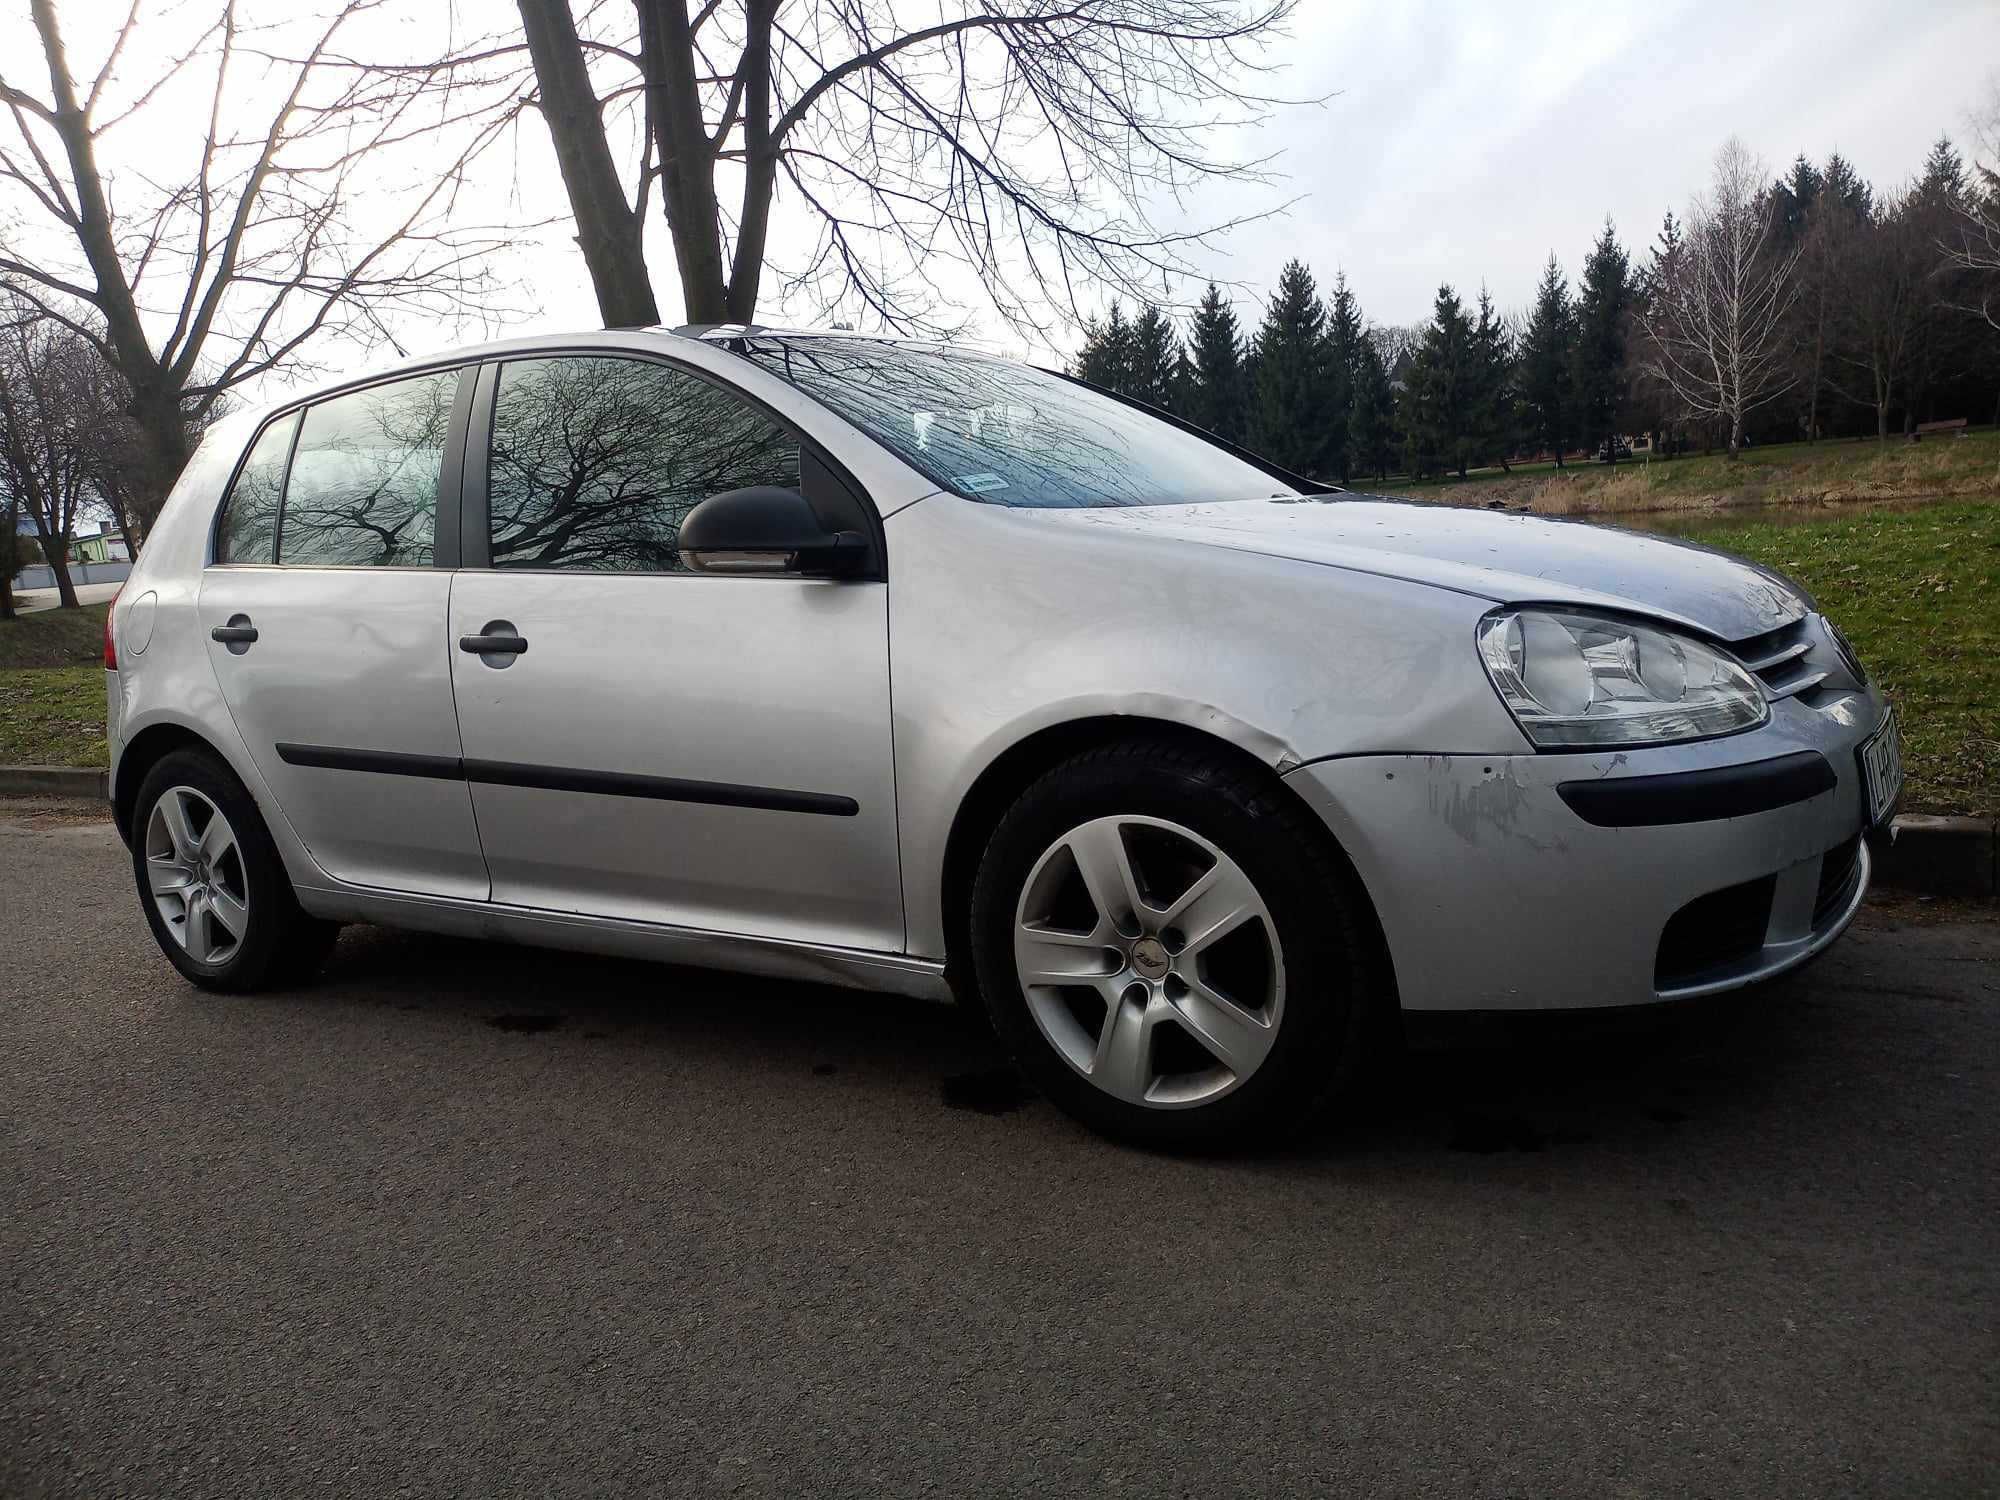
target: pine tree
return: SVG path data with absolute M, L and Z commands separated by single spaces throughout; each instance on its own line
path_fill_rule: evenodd
M 1530 320 L 1522 340 L 1519 362 L 1519 393 L 1533 442 L 1552 451 L 1559 469 L 1571 434 L 1571 379 L 1575 338 L 1573 313 L 1566 282 L 1556 257 L 1551 253 L 1538 289 Z
M 1326 418 L 1329 435 L 1326 462 L 1344 485 L 1351 476 L 1352 460 L 1348 447 L 1352 396 L 1364 335 L 1359 305 L 1349 286 L 1343 271 L 1336 276 L 1334 295 L 1328 309 L 1325 357 L 1328 407 Z
M 1841 207 L 1847 211 L 1853 222 L 1859 223 L 1869 218 L 1873 210 L 1873 189 L 1839 153 L 1830 154 L 1822 175 L 1820 202 Z
M 1234 443 L 1246 441 L 1246 397 L 1242 340 L 1236 316 L 1215 285 L 1210 283 L 1194 316 L 1188 341 L 1191 370 L 1191 385 L 1185 417 L 1193 423 Z
M 1788 248 L 1796 246 L 1804 236 L 1824 181 L 1820 171 L 1801 153 L 1796 158 L 1787 176 L 1773 185 L 1772 204 L 1781 244 Z
M 1120 393 L 1164 409 L 1170 409 L 1173 402 L 1174 371 L 1180 356 L 1180 342 L 1171 322 L 1157 307 L 1147 305 L 1131 325 L 1129 365 L 1126 381 Z
M 1405 436 L 1412 473 L 1423 475 L 1448 466 L 1464 477 L 1475 447 L 1478 365 L 1473 328 L 1455 291 L 1448 285 L 1440 285 L 1431 322 L 1425 328 L 1414 358 L 1404 409 Z
M 1575 312 L 1576 331 L 1574 392 L 1577 430 L 1588 451 L 1605 446 L 1615 461 L 1617 428 L 1623 412 L 1623 382 L 1628 308 L 1632 297 L 1628 255 L 1618 243 L 1609 218 L 1584 263 Z
M 1175 415 L 1188 421 L 1195 402 L 1196 380 L 1194 368 L 1185 343 L 1179 343 L 1171 384 L 1169 408 Z
M 1373 473 L 1378 480 L 1386 478 L 1395 430 L 1394 398 L 1388 372 L 1375 341 L 1365 336 L 1360 341 L 1350 402 L 1348 453 L 1351 467 L 1358 472 Z
M 1309 270 L 1296 258 L 1285 266 L 1256 338 L 1256 368 L 1250 415 L 1251 444 L 1276 464 L 1312 478 L 1324 469 L 1329 447 L 1327 423 L 1328 393 L 1324 346 L 1326 313 Z
M 1667 210 L 1646 264 L 1634 274 L 1634 308 L 1642 328 L 1647 325 L 1655 308 L 1661 306 L 1666 290 L 1678 270 L 1686 245 L 1684 229 L 1672 211 Z M 1649 423 L 1654 439 L 1653 451 L 1671 458 L 1675 447 L 1675 429 L 1681 413 L 1668 384 L 1641 366 L 1629 395 L 1640 409 L 1641 419 Z
M 1118 302 L 1113 300 L 1107 319 L 1101 323 L 1094 318 L 1087 323 L 1084 343 L 1073 364 L 1071 373 L 1078 378 L 1108 390 L 1124 393 L 1132 382 L 1134 363 L 1134 326 L 1126 320 Z
M 1974 362 L 1973 323 L 1962 315 L 1963 308 L 1978 305 L 1979 297 L 1972 276 L 1949 262 L 1933 268 L 1910 321 L 1904 407 L 1904 435 L 1914 438 L 1917 425 L 1936 413 L 1928 410 L 1934 388 Z M 1950 242 L 1970 200 L 1963 158 L 1947 136 L 1940 135 L 1927 156 L 1920 177 L 1901 209 L 1916 237 L 1932 246 Z
M 1472 334 L 1474 373 L 1473 429 L 1476 462 L 1496 462 L 1507 469 L 1514 442 L 1513 350 L 1511 338 L 1503 320 L 1498 316 L 1487 288 L 1482 284 Z
M 1967 182 L 1963 158 L 1947 135 L 1940 135 L 1927 156 L 1916 191 L 1923 197 L 1953 206 L 1964 203 L 1967 192 Z

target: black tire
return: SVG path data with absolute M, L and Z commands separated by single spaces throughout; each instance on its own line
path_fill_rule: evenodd
M 977 873 L 971 906 L 971 943 L 981 996 L 996 1032 L 1031 1081 L 1059 1106 L 1106 1135 L 1153 1147 L 1187 1149 L 1266 1144 L 1294 1130 L 1350 1083 L 1395 1002 L 1377 926 L 1355 874 L 1318 821 L 1271 778 L 1213 747 L 1165 738 L 1117 743 L 1084 752 L 1050 770 L 1028 788 L 996 827 Z M 1013 944 L 1017 907 L 1035 865 L 1059 839 L 1094 819 L 1112 816 L 1161 819 L 1190 830 L 1227 855 L 1246 874 L 1271 917 L 1282 954 L 1284 1005 L 1268 1052 L 1255 1070 L 1214 1101 L 1173 1110 L 1131 1103 L 1105 1092 L 1064 1059 L 1034 1019 L 1020 981 Z
M 191 748 L 173 751 L 153 766 L 140 786 L 133 815 L 131 849 L 135 881 L 144 913 L 161 952 L 187 980 L 204 989 L 227 992 L 248 992 L 303 981 L 322 964 L 339 932 L 338 925 L 311 917 L 299 907 L 281 859 L 252 797 L 223 761 L 211 751 Z M 206 797 L 225 818 L 233 832 L 247 912 L 244 932 L 231 951 L 214 963 L 200 960 L 171 932 L 151 893 L 148 866 L 148 832 L 156 805 L 167 790 L 186 786 Z

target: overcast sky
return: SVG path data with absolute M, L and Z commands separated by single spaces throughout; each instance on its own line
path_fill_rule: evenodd
M 1734 131 L 1778 171 L 1802 150 L 1818 161 L 1837 148 L 1880 187 L 1907 179 L 1941 130 L 1965 142 L 1967 115 L 2000 66 L 2000 0 L 1926 0 L 1898 5 L 1840 0 L 1651 0 L 1644 4 L 1408 0 L 1370 6 L 1346 0 L 1302 0 L 1289 37 L 1271 54 L 1286 65 L 1258 87 L 1325 102 L 1279 108 L 1260 129 L 1217 144 L 1224 155 L 1275 157 L 1273 185 L 1217 184 L 1184 211 L 1161 208 L 1162 221 L 1215 223 L 1296 200 L 1284 217 L 1238 230 L 1211 252 L 1195 252 L 1197 272 L 1230 284 L 1247 328 L 1287 257 L 1301 255 L 1325 284 L 1344 268 L 1371 322 L 1412 324 L 1425 318 L 1440 280 L 1473 297 L 1484 280 L 1503 310 L 1524 305 L 1551 248 L 1572 277 L 1607 212 L 1629 249 L 1642 256 L 1669 205 L 1678 210 L 1702 183 L 1715 149 Z M 598 317 L 583 264 L 562 227 L 522 237 L 494 270 L 515 286 L 509 323 L 521 331 L 592 327 Z M 560 213 L 564 196 L 545 134 L 530 116 L 515 145 L 480 163 L 488 212 Z M 182 182 L 198 132 L 189 110 L 162 107 L 117 135 L 114 168 Z M 120 62 L 120 83 L 136 92 L 175 45 L 174 0 L 148 0 L 147 24 Z M 77 71 L 95 67 L 125 0 L 61 0 Z M 418 0 L 394 11 L 403 49 L 417 56 L 444 45 L 445 8 Z M 649 257 L 665 316 L 679 321 L 673 261 L 656 208 L 649 216 Z M 23 8 L 0 19 L 0 56 L 9 72 L 34 56 Z M 461 0 L 469 24 L 514 24 L 511 0 Z M 455 341 L 453 329 L 421 323 L 397 328 L 408 348 L 421 351 Z M 967 295 L 982 341 L 1015 352 L 1029 351 Z M 255 0 L 245 10 L 268 17 L 290 0 Z M 798 260 L 781 238 L 783 215 L 774 224 L 775 258 Z M 766 305 L 768 321 L 799 319 L 803 310 Z
M 1265 290 L 1288 255 L 1302 254 L 1325 281 L 1343 266 L 1372 319 L 1395 324 L 1422 320 L 1441 280 L 1471 296 L 1483 278 L 1502 307 L 1525 304 L 1551 248 L 1572 276 L 1608 212 L 1629 249 L 1649 245 L 1668 206 L 1678 209 L 1703 180 L 1714 151 L 1732 131 L 1779 169 L 1801 151 L 1819 161 L 1836 148 L 1883 186 L 1912 174 L 1941 130 L 1964 142 L 1966 113 L 2000 61 L 2000 4 L 1992 0 L 1924 0 L 1896 5 L 1835 0 L 1655 0 L 1643 5 L 1580 3 L 1491 4 L 1462 0 L 1372 6 L 1305 0 L 1285 82 L 1297 94 L 1341 91 L 1323 107 L 1289 111 L 1267 130 L 1282 148 L 1290 189 L 1304 197 L 1274 234 L 1237 234 L 1216 271 Z
M 1966 115 L 2000 63 L 2000 4 L 1993 0 L 1926 0 L 1898 5 L 1837 0 L 1658 0 L 1625 6 L 1576 0 L 1511 5 L 1462 0 L 1366 5 L 1340 0 L 1304 0 L 1272 86 L 1296 98 L 1333 94 L 1325 103 L 1284 109 L 1237 147 L 1245 154 L 1277 153 L 1282 181 L 1268 188 L 1217 185 L 1187 215 L 1211 223 L 1298 199 L 1283 219 L 1234 232 L 1214 253 L 1197 255 L 1203 273 L 1244 288 L 1235 295 L 1247 325 L 1287 257 L 1302 255 L 1325 284 L 1343 267 L 1373 322 L 1418 323 L 1444 280 L 1470 297 L 1484 279 L 1503 309 L 1524 305 L 1552 248 L 1572 276 L 1608 212 L 1629 249 L 1644 251 L 1670 204 L 1677 212 L 1703 181 L 1715 149 L 1734 131 L 1778 170 L 1802 150 L 1818 161 L 1837 148 L 1880 186 L 1909 177 L 1941 130 L 1964 144 Z M 589 324 L 595 308 L 580 278 L 543 277 L 539 327 Z M 671 278 L 672 258 L 663 244 L 649 256 L 657 277 Z M 995 343 L 1018 343 L 988 322 Z

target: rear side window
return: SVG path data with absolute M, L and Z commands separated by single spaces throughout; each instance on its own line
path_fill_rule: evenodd
M 286 484 L 278 542 L 278 560 L 284 564 L 332 566 L 429 566 L 432 562 L 439 483 L 459 374 L 453 371 L 380 384 L 329 399 L 307 408 Z
M 217 544 L 218 562 L 269 564 L 274 561 L 277 521 L 286 463 L 299 419 L 295 413 L 267 426 L 259 436 L 237 476 L 226 504 Z
M 753 485 L 800 486 L 799 446 L 796 438 L 740 396 L 672 367 L 640 360 L 579 356 L 509 361 L 499 372 L 488 465 L 492 566 L 610 572 L 679 571 L 678 531 L 688 511 L 714 493 Z

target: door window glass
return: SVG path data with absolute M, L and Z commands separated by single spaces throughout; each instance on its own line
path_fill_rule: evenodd
M 687 512 L 712 494 L 753 485 L 800 486 L 798 441 L 759 410 L 719 386 L 666 365 L 639 360 L 586 356 L 510 361 L 499 372 L 489 465 L 491 560 L 495 567 L 662 573 L 681 569 L 676 537 Z
M 281 563 L 330 566 L 429 566 L 432 561 L 439 479 L 459 375 L 452 371 L 372 386 L 321 402 L 306 411 L 285 494 L 279 544 Z
M 217 562 L 272 563 L 275 558 L 276 525 L 287 457 L 298 418 L 294 414 L 268 425 L 259 436 L 236 479 L 227 500 L 217 543 Z

